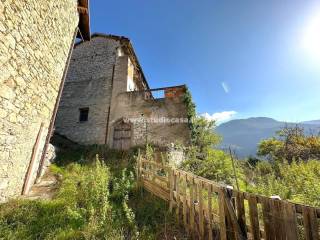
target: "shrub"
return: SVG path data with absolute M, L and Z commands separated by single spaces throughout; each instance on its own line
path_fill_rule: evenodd
M 285 163 L 274 166 L 269 163 L 264 163 L 258 164 L 256 169 L 254 170 L 255 176 L 252 184 L 248 186 L 248 191 L 259 193 L 267 196 L 276 195 L 280 195 L 282 199 L 287 199 L 297 203 L 302 203 L 320 207 L 320 181 L 319 183 L 320 175 L 320 162 L 316 160 L 310 160 L 307 162 L 293 162 L 290 164 Z
M 50 201 L 43 201 L 16 200 L 0 206 L 0 239 L 90 239 L 94 238 L 103 239 L 123 239 L 122 230 L 112 220 L 111 215 L 112 209 L 108 201 L 109 193 L 108 187 L 109 179 L 109 169 L 102 163 L 97 161 L 89 166 L 82 166 L 78 164 L 72 164 L 67 167 L 65 171 L 59 171 L 64 174 L 62 183 L 56 198 Z

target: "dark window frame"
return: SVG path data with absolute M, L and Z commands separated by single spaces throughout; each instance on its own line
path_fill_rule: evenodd
M 79 108 L 79 121 L 80 123 L 87 122 L 89 118 L 89 108 L 87 107 L 85 108 Z

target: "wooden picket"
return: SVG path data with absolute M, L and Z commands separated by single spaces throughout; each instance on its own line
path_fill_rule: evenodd
M 266 240 L 275 239 L 293 240 L 308 239 L 320 240 L 319 233 L 320 209 L 307 206 L 269 198 L 254 194 L 233 190 L 209 180 L 181 170 L 159 163 L 145 160 L 139 157 L 137 165 L 137 169 L 138 181 L 146 190 L 168 202 L 170 211 L 175 211 L 176 216 L 179 223 L 183 224 L 193 239 L 223 239 L 221 240 L 234 239 L 238 240 L 247 239 L 262 239 Z

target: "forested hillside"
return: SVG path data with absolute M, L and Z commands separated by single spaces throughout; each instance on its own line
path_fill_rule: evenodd
M 236 150 L 236 154 L 241 158 L 256 155 L 258 145 L 261 140 L 274 136 L 276 132 L 280 130 L 286 126 L 289 127 L 293 127 L 297 125 L 297 123 L 288 123 L 274 120 L 273 118 L 260 117 L 253 118 L 232 120 L 228 122 L 222 124 L 216 127 L 216 132 L 221 135 L 223 139 L 220 146 L 222 148 L 227 148 L 231 146 Z M 311 121 L 298 123 L 299 126 L 302 127 L 307 135 L 318 133 L 320 129 L 320 120 Z

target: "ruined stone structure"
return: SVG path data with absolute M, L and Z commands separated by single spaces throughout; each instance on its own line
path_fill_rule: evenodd
M 73 46 L 75 35 L 77 33 L 86 39 L 90 38 L 88 7 L 88 0 L 20 0 L 16 1 L 10 0 L 1 0 L 0 5 L 0 67 L 1 71 L 0 80 L 0 202 L 22 193 L 26 193 L 35 180 L 37 172 L 41 171 L 41 160 L 44 156 L 43 150 L 49 141 L 51 128 L 55 115 L 57 98 L 68 60 L 69 53 Z
M 185 86 L 158 89 L 154 90 L 150 89 L 129 39 L 117 36 L 100 34 L 94 34 L 89 42 L 81 42 L 75 46 L 59 108 L 55 128 L 56 132 L 80 144 L 107 144 L 111 147 L 119 149 L 126 149 L 132 146 L 152 143 L 161 146 L 176 142 L 188 144 L 190 135 L 186 119 L 186 106 L 183 100 Z

